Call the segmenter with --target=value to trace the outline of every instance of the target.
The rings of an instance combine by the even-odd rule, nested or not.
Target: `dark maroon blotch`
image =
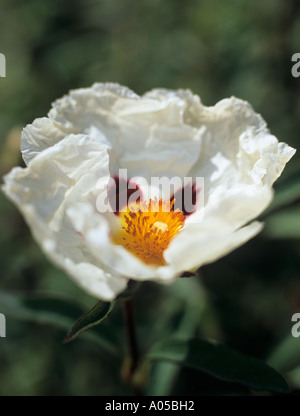
[[[191,277],[196,276],[196,273],[191,272],[187,271],[183,272],[179,277],[183,278],[187,278]]]
[[[111,184],[108,188],[108,199],[112,209],[115,215],[119,215],[121,209],[128,205],[129,199],[135,192],[136,194],[134,197],[134,202],[140,202],[142,199],[142,192],[139,186],[135,183],[129,180],[127,180],[116,175],[111,178]]]
[[[198,195],[200,191],[200,189],[196,189],[196,183],[192,183],[185,186],[177,190],[170,199],[171,203],[174,199],[175,201],[172,209],[176,211],[177,208],[183,212],[184,216],[188,216],[192,214],[196,211],[196,206]]]

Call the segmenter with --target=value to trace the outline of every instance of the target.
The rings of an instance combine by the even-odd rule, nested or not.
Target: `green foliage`
[[[65,297],[57,294],[37,294],[28,296],[12,294],[2,292],[0,295],[0,310],[6,315],[15,317],[22,320],[32,321],[42,325],[51,325],[69,332],[62,341],[65,343],[72,341],[76,338],[83,332],[101,323],[112,312],[113,304],[104,302],[99,302],[88,312],[84,311],[83,307],[77,304],[74,299]],[[100,347],[110,354],[116,355],[121,352],[118,347],[110,340],[109,332],[102,328],[101,331],[94,331],[87,334],[87,338],[97,343]]]
[[[288,333],[272,352],[267,360],[270,365],[279,371],[287,373],[291,370],[299,368],[300,364],[300,352],[299,345],[300,343],[298,338],[291,337],[291,333]]]
[[[69,331],[64,339],[63,343],[65,344],[72,341],[78,337],[82,333],[102,323],[111,313],[114,306],[114,302],[105,302],[99,301],[93,308],[81,315]]]
[[[281,375],[261,361],[241,354],[224,346],[213,343],[197,338],[186,340],[170,338],[155,345],[148,355],[148,358],[152,360],[164,360],[173,362],[183,366],[191,367],[205,372],[230,382],[244,385],[252,389],[259,390],[264,390],[282,393],[287,393],[289,388]]]

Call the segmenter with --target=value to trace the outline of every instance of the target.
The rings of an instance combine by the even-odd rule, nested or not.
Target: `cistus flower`
[[[112,83],[96,83],[92,87],[75,90],[55,102],[47,117],[37,119],[22,131],[21,150],[27,168],[15,167],[4,179],[3,191],[17,206],[26,220],[36,240],[54,263],[66,271],[82,288],[100,299],[112,300],[125,289],[129,280],[170,282],[187,272],[192,271],[225,255],[255,236],[262,229],[262,224],[253,220],[270,204],[273,194],[272,186],[295,151],[285,143],[280,143],[268,130],[265,122],[246,101],[235,98],[224,99],[209,108],[202,104],[199,97],[188,90],[154,89],[140,97],[128,88]],[[165,192],[150,184],[153,177],[171,179],[176,177],[183,181],[175,189]],[[189,194],[192,209],[178,205]],[[203,186],[197,186],[196,178],[203,178]],[[104,203],[113,209],[101,209]],[[190,178],[190,183],[185,185],[184,178]],[[119,172],[126,172],[126,178]],[[134,193],[135,199],[129,202]]]

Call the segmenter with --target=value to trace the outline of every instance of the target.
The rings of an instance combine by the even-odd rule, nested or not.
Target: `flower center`
[[[148,264],[161,265],[165,265],[165,261],[163,257],[163,252],[169,245],[174,236],[183,228],[185,220],[183,212],[178,209],[173,211],[174,201],[167,201],[162,199],[158,200],[155,198],[154,200],[150,199],[150,202],[145,201],[141,203],[136,203],[130,204],[125,212],[120,212],[119,219],[122,227],[112,234],[112,240],[114,244],[122,245],[129,251]]]

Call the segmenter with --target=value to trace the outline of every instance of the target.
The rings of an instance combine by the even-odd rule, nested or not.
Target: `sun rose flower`
[[[89,88],[75,90],[55,102],[47,117],[37,119],[23,129],[21,149],[27,168],[15,167],[4,179],[3,191],[17,206],[25,218],[34,237],[53,262],[64,270],[83,288],[91,294],[103,300],[112,300],[125,289],[129,280],[169,282],[225,255],[255,236],[262,228],[261,222],[252,222],[270,203],[273,195],[272,186],[295,151],[285,143],[280,143],[269,131],[260,115],[256,114],[248,103],[234,97],[222,100],[212,107],[205,107],[197,96],[186,90],[171,91],[157,88],[140,97],[126,87],[109,83],[98,83]],[[164,179],[173,185],[162,190],[158,182],[153,183],[153,178]]]

